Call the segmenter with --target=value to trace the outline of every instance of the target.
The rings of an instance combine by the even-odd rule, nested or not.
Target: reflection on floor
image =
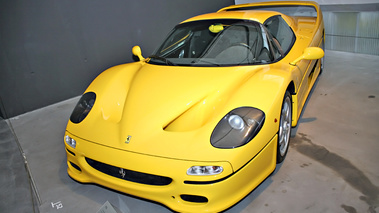
[[[304,111],[298,127],[294,129],[289,152],[285,162],[278,166],[274,174],[267,178],[262,184],[236,205],[225,211],[229,213],[244,212],[379,212],[379,171],[377,163],[379,159],[379,130],[379,57],[331,51],[327,51],[325,68],[316,85]],[[96,212],[108,201],[115,209],[125,213],[152,212],[172,212],[162,205],[123,194],[95,185],[78,183],[68,177],[66,170],[66,160],[63,141],[65,126],[72,110],[79,98],[75,98],[10,119],[15,132],[27,159],[40,201],[38,208],[41,213],[54,212]],[[1,202],[1,209],[8,205],[8,210],[17,209],[20,199],[24,202],[32,200],[27,192],[18,192],[12,186],[27,188],[31,185],[26,181],[19,185],[20,177],[26,175],[23,165],[12,160],[18,155],[22,159],[18,148],[3,148],[6,142],[1,141],[1,181],[4,181],[4,170],[13,182],[10,188],[1,183],[2,198],[8,196],[15,201],[7,203]],[[8,172],[11,165],[17,166],[14,172]],[[0,134],[12,138],[8,133],[3,133],[2,128]],[[13,157],[3,157],[5,152]],[[33,202],[29,202],[29,208],[33,208]],[[23,212],[21,210],[5,212]]]

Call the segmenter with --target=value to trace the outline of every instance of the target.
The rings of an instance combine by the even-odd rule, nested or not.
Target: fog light
[[[72,138],[70,136],[66,135],[65,138],[65,142],[70,146],[73,148],[77,147],[76,146],[76,141]]]
[[[220,166],[193,166],[187,170],[187,175],[213,175],[220,174],[223,170],[224,169]]]

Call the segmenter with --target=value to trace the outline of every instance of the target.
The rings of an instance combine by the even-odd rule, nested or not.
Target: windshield
[[[267,63],[271,62],[273,58],[264,28],[259,23],[240,20],[206,20],[186,23],[176,26],[163,43],[152,56],[150,56],[148,62],[155,64],[171,65],[194,66],[228,66]]]

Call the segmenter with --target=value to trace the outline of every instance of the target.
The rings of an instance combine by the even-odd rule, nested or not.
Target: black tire
[[[281,111],[280,119],[278,136],[277,151],[277,163],[281,163],[285,158],[287,154],[290,140],[291,133],[292,113],[292,101],[290,93],[287,90],[284,96]]]

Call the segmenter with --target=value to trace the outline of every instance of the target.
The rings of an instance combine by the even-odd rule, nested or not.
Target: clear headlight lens
[[[229,115],[228,121],[230,126],[234,129],[238,130],[242,130],[245,126],[245,124],[242,118],[238,115],[231,115],[230,117]]]
[[[187,175],[200,175],[198,176],[213,175],[220,174],[223,170],[224,169],[220,166],[193,166],[187,170]]]
[[[70,146],[73,148],[77,147],[76,146],[76,141],[72,138],[70,136],[66,135],[65,138],[65,142]]]
[[[214,130],[211,136],[211,143],[214,147],[221,148],[235,148],[243,145],[247,143],[255,137],[263,125],[265,118],[265,114],[261,110],[251,107],[241,107],[233,110],[226,115],[224,117],[217,125]]]
[[[92,108],[95,102],[96,98],[96,94],[93,92],[88,92],[84,94],[83,94],[73,111],[70,117],[70,121],[74,123],[79,123],[84,120]]]

